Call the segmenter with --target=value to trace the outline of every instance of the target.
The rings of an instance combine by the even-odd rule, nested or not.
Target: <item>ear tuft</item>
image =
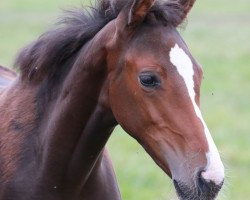
[[[150,9],[153,5],[155,1],[156,0],[134,0],[129,13],[128,21],[128,25],[131,26],[135,26],[141,23],[142,23]]]

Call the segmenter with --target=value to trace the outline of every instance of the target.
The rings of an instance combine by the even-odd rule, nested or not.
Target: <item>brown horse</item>
[[[114,1],[102,0],[90,11],[72,11],[69,16],[63,19],[61,25],[45,34],[28,46],[19,55],[16,62],[21,75],[8,85],[8,81],[14,77],[0,79],[6,87],[0,92],[0,200],[117,200],[121,198],[113,170],[105,145],[117,123],[141,144],[152,158],[173,181],[178,195],[180,199],[211,200],[215,198],[222,186],[224,178],[224,170],[220,157],[199,109],[199,93],[202,76],[202,70],[190,53],[185,43],[175,28],[181,24],[194,4],[194,0],[172,0],[159,2],[152,0]]]

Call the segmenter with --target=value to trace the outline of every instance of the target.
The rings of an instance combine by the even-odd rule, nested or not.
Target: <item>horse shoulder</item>
[[[21,161],[22,157],[22,152],[24,148],[26,140],[32,132],[33,127],[30,125],[34,124],[35,116],[34,94],[32,90],[26,89],[22,86],[21,82],[17,79],[13,84],[0,92],[0,156],[0,171],[1,169],[0,178],[0,182],[7,182],[11,181],[11,177],[15,174]]]

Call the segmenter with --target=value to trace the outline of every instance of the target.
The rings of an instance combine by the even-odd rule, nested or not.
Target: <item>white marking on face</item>
[[[221,184],[224,179],[224,167],[221,161],[218,151],[212,138],[208,128],[203,118],[200,110],[198,106],[195,101],[194,80],[193,81],[194,72],[193,65],[191,60],[184,50],[182,49],[176,44],[174,48],[171,49],[170,54],[170,60],[175,67],[176,67],[178,72],[184,80],[186,86],[196,114],[197,116],[201,121],[204,127],[204,131],[207,139],[209,150],[206,154],[207,160],[207,165],[205,170],[206,171],[202,173],[202,177],[209,182],[210,180],[214,182],[216,184]]]

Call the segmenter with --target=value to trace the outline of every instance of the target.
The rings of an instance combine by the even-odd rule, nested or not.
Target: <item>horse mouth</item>
[[[197,186],[188,186],[185,184],[181,182],[174,180],[174,185],[178,196],[180,200],[214,200],[217,196],[219,192],[222,187],[223,183],[219,185],[217,185],[211,182],[209,183],[209,187],[205,188],[200,187],[198,182]]]

